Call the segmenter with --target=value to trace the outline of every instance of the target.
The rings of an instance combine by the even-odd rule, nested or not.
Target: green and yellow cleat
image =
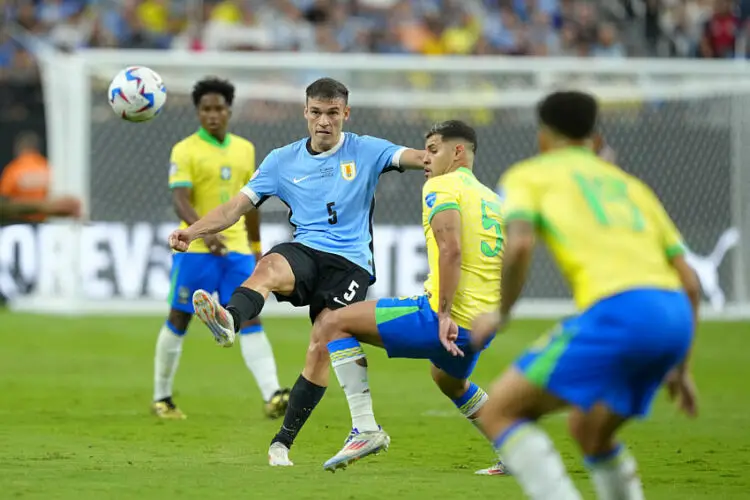
[[[185,414],[178,408],[176,406],[170,397],[153,403],[151,409],[152,414],[162,419],[177,420],[183,420],[187,418]]]
[[[288,406],[291,389],[285,388],[276,391],[271,397],[268,402],[264,403],[264,414],[270,419],[276,419],[283,416]]]

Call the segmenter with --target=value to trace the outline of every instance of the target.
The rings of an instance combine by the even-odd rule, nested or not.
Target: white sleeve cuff
[[[400,168],[400,159],[403,152],[410,148],[402,147],[394,153],[394,154],[391,161],[391,166],[398,168]]]
[[[249,198],[253,205],[257,207],[258,202],[260,201],[260,197],[248,186],[244,186],[240,191],[241,193],[245,195]]]

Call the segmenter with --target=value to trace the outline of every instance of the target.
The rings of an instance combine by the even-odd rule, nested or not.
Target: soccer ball
[[[116,114],[127,121],[136,122],[142,122],[150,120],[160,113],[166,101],[166,90],[161,77],[151,69],[141,66],[132,66],[124,69],[116,75],[109,86],[108,95],[110,105]]]

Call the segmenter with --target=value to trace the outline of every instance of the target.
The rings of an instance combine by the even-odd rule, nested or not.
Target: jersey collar
[[[315,155],[310,155],[311,157],[316,158],[327,158],[335,154],[343,146],[345,139],[345,132],[342,131],[339,140],[336,145],[329,150]]]
[[[197,131],[198,137],[208,143],[221,148],[225,148],[228,147],[230,140],[230,135],[228,132],[226,135],[223,142],[219,142],[218,140],[202,127]]]
[[[473,176],[474,174],[472,170],[466,167],[460,167],[455,171],[459,172],[463,172]]]
[[[576,151],[588,154],[595,155],[595,152],[591,149],[585,146],[579,145],[572,145],[567,147],[567,149],[572,151]]]

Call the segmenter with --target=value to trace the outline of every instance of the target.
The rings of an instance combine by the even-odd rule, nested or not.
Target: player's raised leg
[[[468,381],[481,351],[472,349],[469,343],[469,332],[459,327],[454,343],[465,352],[463,357],[456,357],[446,349],[439,336],[439,317],[432,309],[426,296],[421,297],[391,298],[355,304],[328,314],[314,329],[313,337],[325,336],[332,363],[349,402],[353,429],[342,450],[323,466],[327,469],[334,470],[387,447],[382,441],[386,436],[375,421],[370,390],[367,381],[367,363],[360,342],[384,348],[390,357],[429,359],[434,363],[433,377],[443,393],[450,397],[462,413],[470,420],[476,419],[488,398],[482,389]]]
[[[341,450],[324,464],[325,469],[333,471],[339,468],[344,468],[355,461],[387,449],[390,444],[390,438],[378,425],[374,416],[372,399],[369,386],[366,356],[359,341],[382,347],[376,316],[377,301],[364,301],[328,313],[315,323],[311,338],[323,341],[327,344],[332,366],[347,398],[352,420],[352,428]]]
[[[242,324],[257,317],[260,313],[270,293],[275,292],[285,296],[293,293],[295,284],[295,276],[289,263],[285,257],[277,253],[270,252],[259,261],[251,276],[244,281],[233,293],[226,308],[222,307],[206,290],[198,290],[193,295],[193,303],[196,314],[204,322],[211,332],[219,345],[226,347],[231,347]]]
[[[277,418],[284,414],[287,406],[290,390],[281,388],[278,377],[276,364],[271,344],[263,328],[260,318],[256,317],[242,324],[239,332],[241,352],[246,365],[254,377],[262,396],[264,403],[264,413],[270,418]],[[229,253],[224,260],[224,271],[219,287],[219,300],[221,304],[227,304],[233,292],[247,277],[255,267],[255,256],[251,254]]]

